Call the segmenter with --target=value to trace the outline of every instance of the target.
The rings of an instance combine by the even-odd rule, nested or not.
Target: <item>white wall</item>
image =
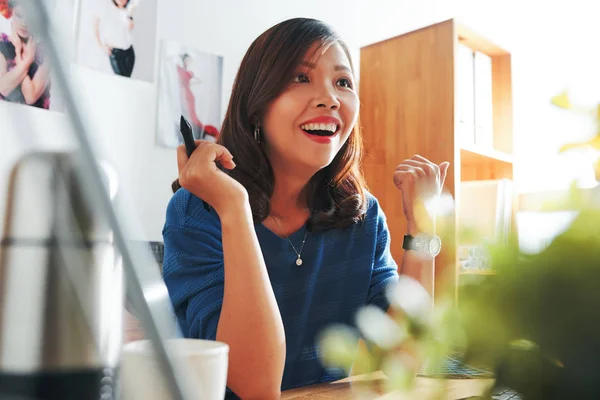
[[[156,84],[117,77],[72,64],[70,70],[73,85],[79,93],[78,102],[85,112],[86,121],[96,147],[102,158],[110,161],[117,170],[128,201],[134,205],[129,211],[139,223],[136,229],[132,229],[132,239],[147,240],[160,240],[165,208],[171,194],[170,184],[177,174],[174,150],[155,147]],[[66,114],[50,112],[0,101],[0,233],[3,228],[8,173],[12,166],[24,153],[35,150],[63,150],[72,148],[73,143]],[[158,13],[161,17],[157,36],[177,40],[184,34],[180,22],[184,0],[159,1]]]
[[[297,16],[315,17],[331,23],[354,50],[355,64],[359,64],[358,49],[362,46],[458,15],[468,24],[492,37],[513,50],[515,63],[514,77],[516,152],[518,157],[527,157],[533,165],[548,159],[561,139],[562,125],[554,118],[549,118],[548,99],[556,85],[555,72],[567,71],[560,50],[569,49],[572,55],[582,42],[567,42],[565,38],[579,31],[559,32],[552,26],[560,26],[564,19],[575,14],[591,23],[594,14],[566,13],[554,3],[535,0],[530,2],[465,0],[376,0],[369,2],[362,0],[306,0],[299,3],[277,0],[223,0],[219,1],[195,0],[159,0],[159,40],[166,37],[224,57],[222,113],[226,108],[232,83],[240,61],[252,40],[267,28],[284,19]],[[88,121],[100,150],[117,168],[121,181],[136,207],[131,211],[140,221],[139,229],[134,232],[135,239],[160,240],[165,208],[171,195],[170,184],[176,173],[174,150],[155,147],[156,84],[118,78],[85,68],[72,66],[73,81],[81,94]],[[10,167],[21,154],[32,149],[66,148],[70,143],[64,115],[0,102],[0,210],[4,210],[6,179]],[[546,173],[541,180],[528,167],[519,172],[524,187],[553,184],[552,173]],[[578,0],[573,3],[589,12],[585,0]],[[544,149],[533,156],[530,149]],[[31,122],[32,130],[22,121],[26,119]],[[529,4],[531,8],[524,8],[523,3]]]

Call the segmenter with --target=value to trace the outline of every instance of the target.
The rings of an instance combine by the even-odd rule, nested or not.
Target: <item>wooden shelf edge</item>
[[[458,20],[454,20],[458,39],[460,43],[464,44],[474,50],[488,55],[492,57],[506,55],[510,54],[510,52],[493,42],[483,35],[470,28]]]
[[[467,146],[461,146],[461,151],[467,152],[474,156],[481,157],[510,164],[513,164],[514,158],[512,155],[498,151],[492,148],[484,148],[479,146],[473,145],[469,145]]]
[[[462,275],[496,275],[496,271],[492,270],[485,270],[483,269],[479,270],[476,269],[472,270],[460,270],[459,274]]]
[[[382,39],[372,43],[367,43],[359,46],[361,50],[376,46],[386,42],[391,41],[397,40],[408,36],[417,34],[440,26],[447,25],[451,24],[455,26],[456,21],[454,18],[450,18],[440,21],[436,22],[400,33],[393,36]]]

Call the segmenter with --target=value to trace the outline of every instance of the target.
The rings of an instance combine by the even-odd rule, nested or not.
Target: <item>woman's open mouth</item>
[[[341,123],[339,119],[333,116],[327,115],[321,115],[308,120],[307,120],[300,124],[300,128],[305,133],[307,137],[315,142],[323,144],[331,143],[333,138],[339,133],[341,127]]]
[[[339,125],[335,123],[307,123],[309,124],[304,124],[299,127],[306,133],[310,135],[314,135],[322,137],[330,137],[336,134],[339,128]]]

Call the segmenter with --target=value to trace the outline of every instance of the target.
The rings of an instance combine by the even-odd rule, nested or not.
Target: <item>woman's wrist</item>
[[[216,209],[218,215],[223,229],[230,228],[228,227],[235,228],[245,223],[253,223],[251,208],[247,198],[241,199],[230,202],[226,208],[222,209]]]
[[[420,221],[418,224],[416,220],[407,220],[407,234],[412,236],[425,235],[433,235],[436,233],[435,224],[435,220]]]

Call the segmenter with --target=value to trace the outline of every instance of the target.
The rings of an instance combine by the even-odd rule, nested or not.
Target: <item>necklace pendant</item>
[[[296,261],[296,265],[299,266],[301,266],[303,262],[301,258],[299,256]]]

